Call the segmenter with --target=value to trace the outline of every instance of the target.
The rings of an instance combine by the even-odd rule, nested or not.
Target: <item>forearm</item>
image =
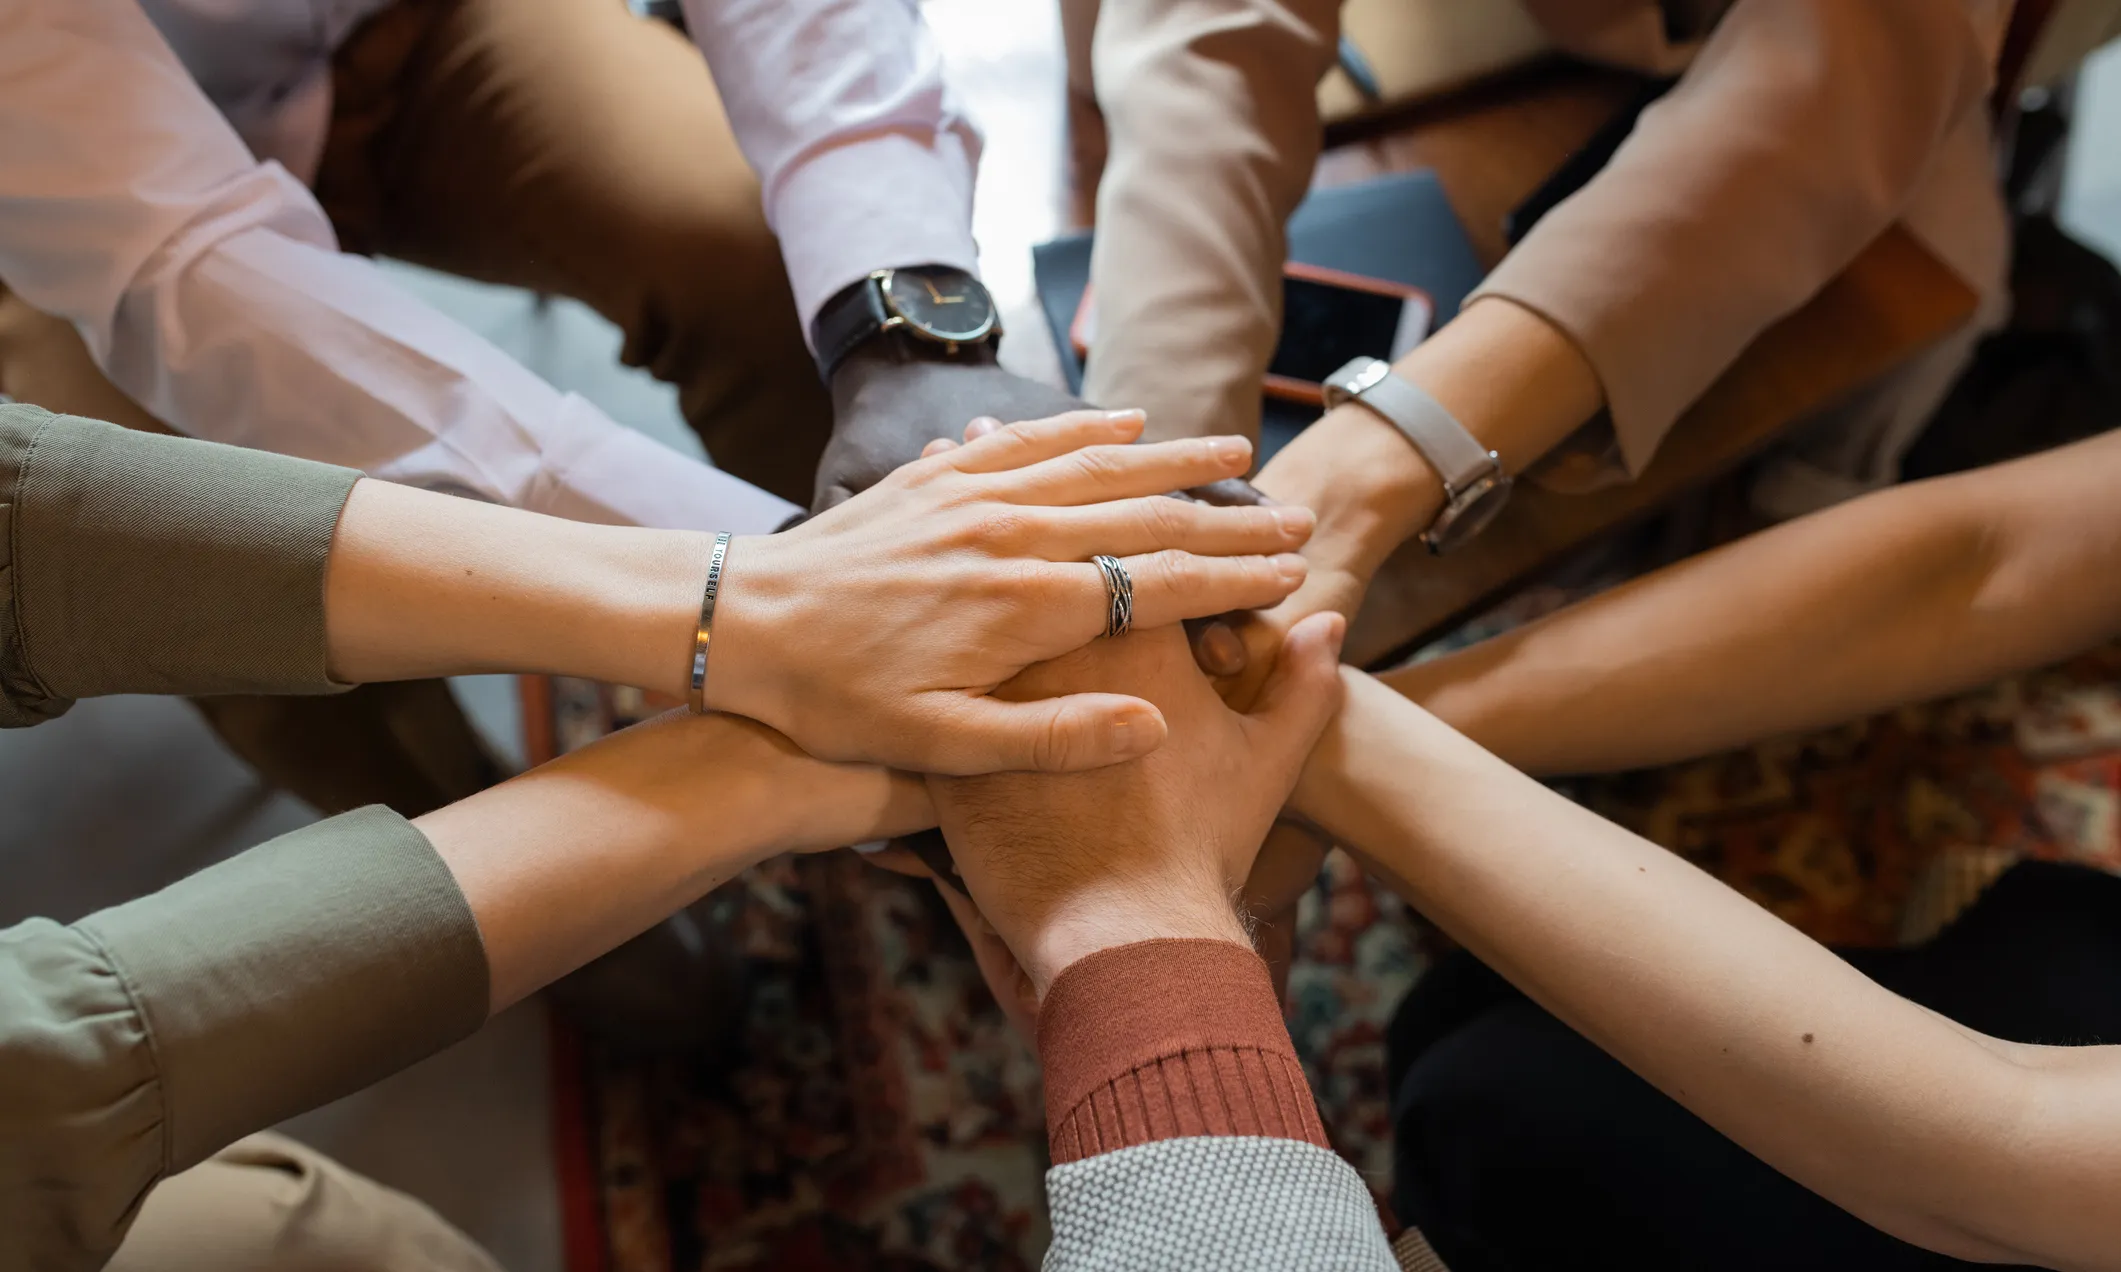
[[[2020,1256],[2037,1234],[2028,1206],[2059,1222],[2073,1204],[2067,1196],[2036,1201],[2041,1184],[2006,1182],[2055,1143],[2042,1144],[2033,1050],[1983,1040],[1876,986],[1838,958],[1677,857],[1622,831],[1532,782],[1361,674],[1349,672],[1347,703],[1300,782],[1295,804],[1363,857],[1400,893],[1549,1010],[1763,1160],[1868,1221],[1913,1241],[1975,1260]]]
[[[1098,188],[1098,230],[1091,267],[1099,330],[1086,367],[1085,394],[1090,401],[1145,410],[1150,438],[1257,431],[1262,377],[1279,327],[1286,221],[1302,198],[1320,145],[1315,88],[1334,57],[1339,5],[1328,0],[1221,0],[1206,5],[1159,2],[1105,4],[1099,12],[1092,47],[1095,87],[1108,134],[1108,156]]]
[[[2004,466],[1878,493],[1690,559],[1470,649],[1388,674],[1384,680],[1516,767],[1535,773],[1602,772],[1676,760],[1944,694],[2076,652],[2121,630],[2121,515],[2112,510],[2111,485],[2121,470],[2121,441],[2108,437]]]
[[[324,592],[329,664],[334,678],[348,683],[482,672],[550,672],[677,693],[685,690],[712,537],[703,533],[589,525],[377,481],[361,481],[348,500],[333,544]]]
[[[495,1011],[629,938],[756,862],[781,851],[811,850],[904,834],[933,823],[920,782],[879,768],[812,761],[774,731],[737,717],[672,713],[635,727],[416,821],[463,889],[485,946]]]

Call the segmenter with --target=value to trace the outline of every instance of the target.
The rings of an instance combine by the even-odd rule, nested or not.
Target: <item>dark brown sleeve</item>
[[[1205,1136],[1285,1137],[1330,1148],[1263,960],[1242,945],[1212,940],[1157,940],[1101,951],[1068,968],[1051,986],[1039,1012],[1038,1031],[1052,1160],[1057,1165],[1156,1140]]]

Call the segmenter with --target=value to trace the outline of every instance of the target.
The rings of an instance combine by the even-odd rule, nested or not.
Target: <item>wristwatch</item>
[[[848,354],[874,337],[895,338],[908,351],[951,358],[970,348],[990,350],[999,343],[1002,329],[991,295],[973,275],[947,266],[925,265],[877,270],[829,299],[812,322],[813,343],[822,372],[828,381]]]
[[[1487,449],[1427,392],[1393,373],[1388,363],[1372,357],[1356,357],[1325,380],[1323,398],[1329,409],[1354,400],[1383,418],[1401,432],[1442,480],[1445,504],[1420,538],[1432,553],[1441,555],[1467,542],[1487,526],[1506,504],[1512,483],[1495,452]]]

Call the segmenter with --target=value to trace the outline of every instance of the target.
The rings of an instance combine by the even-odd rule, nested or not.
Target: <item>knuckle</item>
[[[1044,770],[1055,770],[1065,767],[1070,752],[1072,734],[1068,727],[1068,711],[1057,709],[1045,714],[1033,736],[1032,745],[1032,761],[1037,768]]]
[[[1108,481],[1118,476],[1125,468],[1122,462],[1123,448],[1113,446],[1099,445],[1084,448],[1076,453],[1075,463],[1080,474],[1095,482]]]
[[[1187,552],[1168,550],[1156,554],[1153,560],[1153,573],[1164,589],[1178,596],[1193,596],[1203,591],[1210,585],[1209,565],[1204,559]]]
[[[1185,537],[1196,525],[1196,506],[1177,499],[1153,497],[1141,501],[1139,505],[1143,531],[1153,543],[1170,546]]]
[[[1027,515],[1012,506],[990,506],[973,519],[969,527],[972,539],[983,547],[1004,548],[1025,542],[1033,533]]]

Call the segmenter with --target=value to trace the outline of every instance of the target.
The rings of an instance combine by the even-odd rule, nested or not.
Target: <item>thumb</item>
[[[1303,619],[1288,632],[1274,666],[1247,717],[1255,727],[1265,731],[1275,745],[1288,747],[1298,757],[1308,753],[1340,706],[1342,688],[1337,662],[1346,630],[1346,618],[1328,610]]]
[[[1018,703],[989,696],[966,697],[939,723],[937,752],[926,766],[932,772],[960,776],[1006,771],[1066,772],[1092,769],[1137,758],[1161,746],[1169,729],[1159,709],[1141,698],[1109,693],[1084,693]]]

